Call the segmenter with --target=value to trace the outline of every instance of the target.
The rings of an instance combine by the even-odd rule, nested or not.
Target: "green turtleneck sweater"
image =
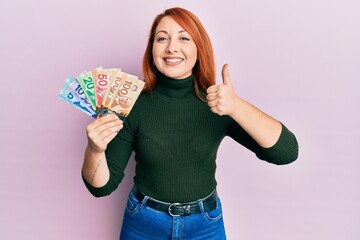
[[[93,195],[98,197],[107,195],[116,189],[123,178],[125,168],[132,152],[135,151],[136,170],[134,181],[135,185],[145,194],[153,198],[167,202],[185,202],[194,201],[210,194],[216,187],[215,173],[216,167],[216,158],[219,145],[224,137],[228,136],[255,153],[258,158],[276,164],[286,164],[296,160],[298,153],[298,145],[295,137],[283,124],[281,134],[276,144],[269,148],[263,148],[232,119],[228,116],[220,116],[211,112],[207,104],[198,99],[194,92],[193,76],[180,80],[171,79],[163,75],[158,75],[158,85],[152,93],[142,93],[139,97],[130,114],[124,123],[124,127],[119,133],[109,144],[106,151],[106,157],[111,177],[105,186],[98,188],[93,187],[83,178],[86,186]],[[239,161],[242,156],[233,156],[231,161]]]

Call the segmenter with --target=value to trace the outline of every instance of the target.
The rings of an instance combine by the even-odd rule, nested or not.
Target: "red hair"
[[[194,87],[197,95],[201,100],[206,101],[200,92],[205,92],[208,87],[215,84],[215,64],[212,46],[209,36],[198,18],[191,12],[182,8],[175,7],[165,10],[163,13],[156,16],[152,24],[145,53],[143,59],[143,66],[142,66],[145,84],[145,91],[151,92],[155,87],[157,82],[156,75],[158,72],[157,68],[153,64],[153,56],[152,51],[156,28],[163,17],[168,16],[172,17],[180,26],[190,34],[197,48],[197,61],[193,69],[194,81]]]

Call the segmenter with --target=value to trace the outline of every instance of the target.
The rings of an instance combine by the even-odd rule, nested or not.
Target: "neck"
[[[183,98],[189,96],[194,96],[194,79],[193,75],[183,79],[174,79],[166,76],[158,72],[157,77],[158,82],[156,87],[156,91],[162,94],[172,98]]]

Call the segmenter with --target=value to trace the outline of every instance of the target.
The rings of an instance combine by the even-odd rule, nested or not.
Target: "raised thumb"
[[[228,70],[228,64],[224,64],[223,69],[222,67],[222,72],[223,84],[227,85],[231,85],[231,81],[230,76]]]

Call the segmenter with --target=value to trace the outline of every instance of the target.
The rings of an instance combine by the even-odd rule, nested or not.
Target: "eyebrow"
[[[169,33],[165,30],[160,30],[154,35],[160,34],[158,33],[163,33],[167,34]],[[180,30],[178,33],[188,32],[186,30]]]

